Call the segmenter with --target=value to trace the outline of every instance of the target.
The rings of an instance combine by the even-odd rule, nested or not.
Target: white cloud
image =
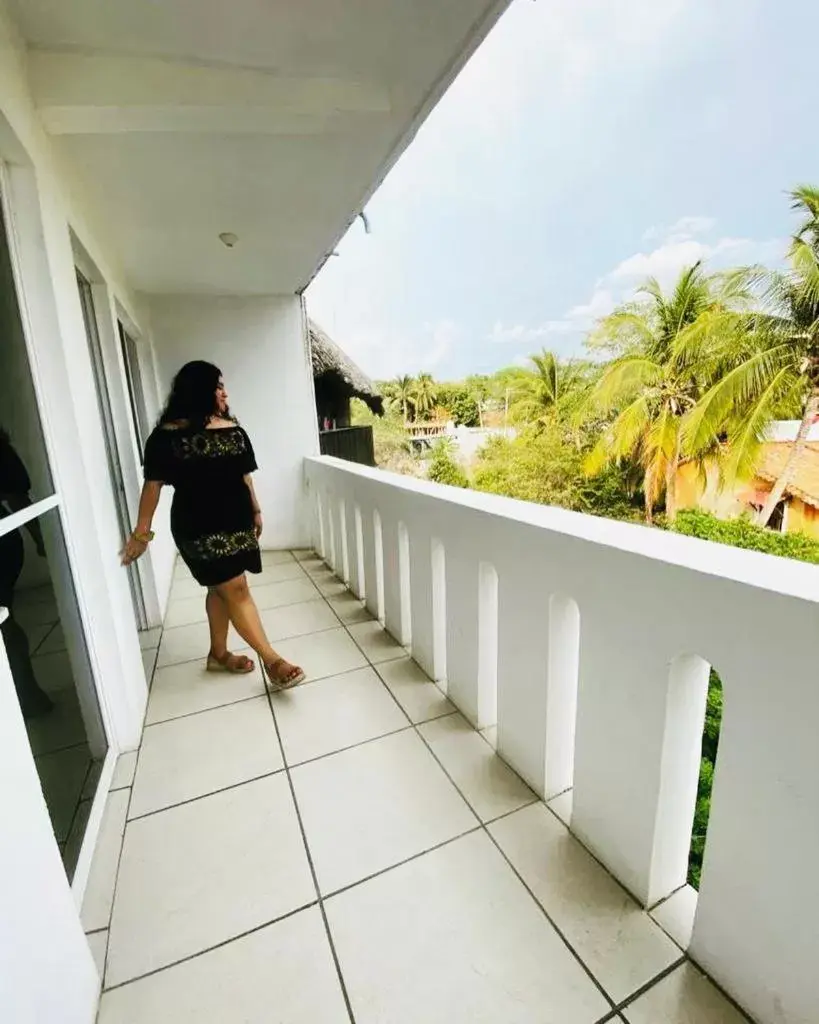
[[[496,322],[489,337],[494,343],[520,345],[536,343],[547,344],[548,336],[561,335],[573,335],[586,333],[592,328],[597,320],[611,312],[616,304],[615,296],[609,288],[597,288],[587,303],[574,306],[567,311],[563,318],[546,322],[535,326],[521,324],[506,326],[501,321]]]

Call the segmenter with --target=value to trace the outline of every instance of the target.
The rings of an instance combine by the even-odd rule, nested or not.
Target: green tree
[[[463,488],[469,488],[469,480],[465,472],[455,459],[451,443],[446,439],[442,439],[434,445],[427,475],[430,480],[437,483]]]
[[[435,407],[437,400],[437,386],[431,374],[421,373],[414,382],[412,390],[412,401],[413,407],[419,419],[427,418]]]
[[[802,185],[790,193],[792,208],[802,215],[802,222],[792,239],[788,254],[788,268],[783,271],[758,270],[757,279],[763,288],[757,310],[736,316],[733,333],[718,332],[711,350],[722,356],[720,341],[726,341],[735,365],[717,378],[689,416],[686,427],[687,441],[694,452],[708,447],[710,437],[719,432],[727,433],[730,476],[750,475],[761,442],[774,418],[795,413],[801,420],[792,450],[758,517],[759,525],[765,526],[793,478],[807,443],[810,429],[819,414],[819,189]]]
[[[694,409],[711,383],[725,369],[729,356],[715,360],[703,342],[703,336],[714,337],[737,331],[733,312],[749,302],[746,276],[739,273],[707,275],[699,262],[683,270],[670,294],[665,294],[656,279],[649,279],[639,291],[645,300],[620,308],[602,320],[591,344],[611,350],[616,354],[592,389],[583,407],[583,415],[600,415],[611,418],[584,466],[588,475],[595,475],[608,466],[629,460],[641,466],[646,519],[651,523],[654,509],[665,495],[666,512],[672,522],[676,513],[676,477],[683,451],[683,418]],[[715,432],[697,451],[701,464],[719,455],[719,438]]]
[[[411,376],[406,375],[402,375],[395,378],[391,383],[392,398],[400,404],[402,410],[404,422],[409,422],[409,415],[410,411],[413,407],[415,382]]]

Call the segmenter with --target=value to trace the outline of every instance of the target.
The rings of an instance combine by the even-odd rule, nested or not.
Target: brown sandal
[[[277,692],[297,686],[306,680],[305,672],[299,667],[291,665],[282,658],[279,658],[264,667],[264,673],[268,686],[272,692]],[[282,672],[280,667],[289,665],[289,671]]]
[[[227,651],[226,654],[218,658],[211,653],[208,654],[206,666],[206,670],[210,672],[226,672],[232,674],[247,674],[253,672],[255,668],[255,664],[251,659],[244,655],[237,655]]]

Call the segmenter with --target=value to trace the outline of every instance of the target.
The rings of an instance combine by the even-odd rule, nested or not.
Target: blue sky
[[[307,293],[308,310],[365,371],[377,378],[428,371],[443,379],[498,369],[545,347],[564,354],[581,354],[584,335],[596,318],[627,298],[649,273],[668,283],[683,265],[705,257],[713,267],[780,260],[793,222],[784,191],[800,182],[819,183],[815,41],[819,28],[819,7],[808,0],[546,0],[514,0],[511,7],[449,91],[368,206],[372,235],[357,222]]]

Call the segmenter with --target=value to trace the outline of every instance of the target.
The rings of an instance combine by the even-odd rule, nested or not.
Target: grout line
[[[568,950],[580,965],[582,969],[612,1008],[614,1008],[613,1002],[595,976],[577,952],[531,889],[489,830],[488,823],[483,822],[477,812],[448,772],[444,765],[422,733],[416,728],[419,736],[450,782],[465,802],[476,815],[481,823],[480,827],[500,854],[509,867]]]
[[[369,738],[348,745],[340,748],[328,751],[323,754],[290,764],[286,762],[286,767],[290,770],[295,770],[300,768],[356,749],[360,747],[372,744],[381,740],[407,732],[413,727],[409,724]]]
[[[205,955],[258,932],[282,922],[316,905],[316,901],[310,901],[284,914],[194,953],[108,987],[103,987],[102,992],[107,993],[132,985],[145,979],[164,972]],[[97,932],[104,930],[99,928]]]
[[[274,770],[214,789],[206,793],[180,800],[172,804],[141,813],[127,818],[129,824],[147,819],[163,813],[207,799],[212,796],[228,792],[279,774],[284,770],[284,766]]]
[[[280,748],[282,758],[285,763],[285,772],[293,803],[299,828],[325,931],[344,1001],[351,1024],[356,1024],[355,1017],[350,997],[343,974],[339,957],[335,946],[308,841],[290,769],[287,764],[279,726],[272,700],[272,694],[267,690],[268,702]]]
[[[216,711],[239,704],[262,698],[266,695],[263,690],[258,693],[253,694],[210,707],[187,712],[166,719],[162,719],[152,722],[146,722],[143,726],[143,731],[156,727],[210,712]],[[243,675],[250,675],[255,674],[256,669]]]
[[[477,824],[456,835],[450,837],[436,844],[362,878],[341,887],[322,896],[322,900],[329,900],[346,893],[376,879],[446,847],[468,836],[481,831],[481,825],[479,821]]]
[[[613,1010],[598,1021],[597,1024],[607,1024],[618,1019],[621,1012],[634,1003],[645,994],[684,964],[687,958],[683,955],[658,973],[651,979],[639,987],[627,997],[614,1006]]]
[[[273,639],[268,638],[271,645],[284,643],[338,630],[339,626],[334,625],[321,629]],[[191,664],[195,662],[203,661],[203,655],[198,655],[193,658],[187,658],[177,661],[166,663],[160,665],[157,660],[155,667],[155,673],[161,670],[172,668],[181,665]],[[245,645],[232,653],[239,653],[252,652],[256,661],[258,658],[249,646]],[[302,604],[311,604],[316,603],[315,599],[307,602],[298,602]],[[186,626],[178,626],[171,629],[179,629],[190,628]],[[189,624],[206,626],[206,622],[195,623]],[[292,606],[281,606],[283,607],[294,607]],[[243,639],[238,637],[239,640]]]

